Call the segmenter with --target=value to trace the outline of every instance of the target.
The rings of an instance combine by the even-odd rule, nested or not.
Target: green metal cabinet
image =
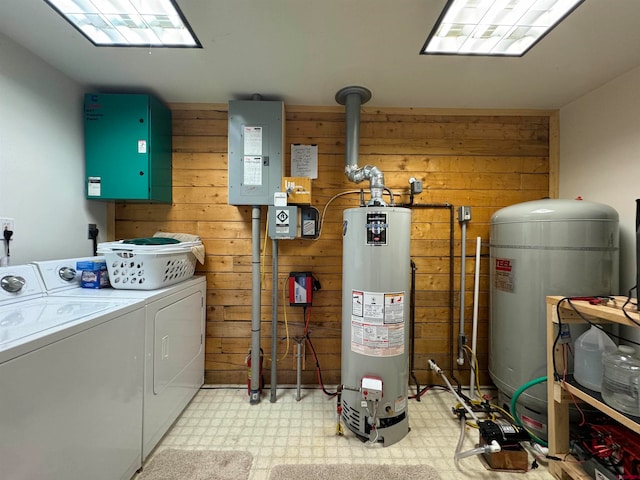
[[[99,94],[87,93],[84,100],[86,179],[86,197],[90,199],[144,201],[164,203],[172,203],[171,133],[171,112],[163,103],[153,96],[144,94]]]

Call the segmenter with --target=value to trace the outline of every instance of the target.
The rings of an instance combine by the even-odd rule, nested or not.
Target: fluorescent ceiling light
[[[449,0],[423,47],[420,54],[463,55],[522,56],[544,36],[581,4],[585,0]]]
[[[201,45],[174,0],[44,0],[96,46],[178,47],[201,48]]]

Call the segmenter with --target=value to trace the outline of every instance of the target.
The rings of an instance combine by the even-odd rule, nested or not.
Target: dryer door
[[[159,395],[170,386],[179,389],[199,387],[202,381],[202,368],[201,361],[203,353],[202,323],[203,301],[201,292],[198,291],[167,305],[156,312],[154,320],[154,343],[153,386],[154,394]],[[199,363],[198,368],[194,370],[195,375],[190,375],[186,372],[194,362]]]

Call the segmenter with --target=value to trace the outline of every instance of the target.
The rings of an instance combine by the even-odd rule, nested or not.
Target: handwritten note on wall
[[[317,179],[318,175],[318,149],[317,145],[311,145],[291,144],[291,176],[296,177],[308,177],[312,179]]]

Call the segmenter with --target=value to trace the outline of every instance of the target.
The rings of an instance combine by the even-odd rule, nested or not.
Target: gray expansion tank
[[[490,288],[489,373],[499,392],[499,401],[508,405],[512,396],[519,387],[536,378],[546,375],[546,296],[605,296],[618,294],[619,264],[619,236],[617,211],[607,205],[579,200],[546,199],[518,204],[501,209],[492,216],[490,232]],[[518,400],[518,413],[523,425],[542,438],[547,436],[547,399],[546,384],[542,383],[525,390]],[[579,325],[571,330],[572,342],[586,328]]]

